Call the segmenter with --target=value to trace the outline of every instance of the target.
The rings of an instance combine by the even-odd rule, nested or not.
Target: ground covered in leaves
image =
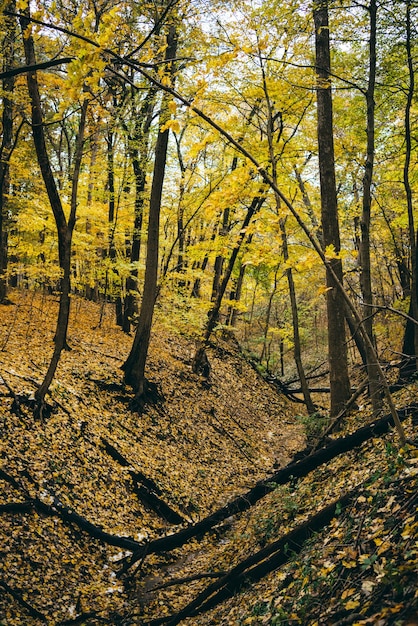
[[[164,315],[155,325],[147,375],[157,386],[159,401],[146,407],[140,416],[129,409],[133,394],[121,384],[121,366],[133,341],[113,324],[113,310],[74,297],[69,335],[70,351],[64,353],[48,400],[53,409],[42,421],[33,417],[30,400],[48,365],[52,348],[57,300],[32,291],[12,294],[13,305],[0,306],[1,499],[0,622],[4,626],[23,624],[242,624],[417,624],[417,490],[416,416],[413,412],[403,421],[410,442],[401,449],[395,432],[372,438],[301,477],[270,485],[265,495],[241,513],[229,516],[172,549],[158,550],[154,541],[191,528],[211,514],[288,464],[306,444],[303,422],[295,416],[301,408],[276,393],[243,358],[234,342],[217,337],[209,352],[212,369],[209,382],[190,371],[195,348],[192,339],[164,328]],[[331,503],[336,503],[327,522],[295,544],[285,538]],[[350,416],[334,439],[355,431],[371,420],[366,404]],[[418,388],[414,384],[394,395],[399,409],[414,402]],[[267,563],[270,574],[254,568]]]

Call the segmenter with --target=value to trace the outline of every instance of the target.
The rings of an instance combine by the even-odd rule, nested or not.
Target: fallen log
[[[13,502],[7,503],[0,505],[0,513],[17,513],[26,512],[33,508],[33,504],[30,500],[26,500],[22,502]]]
[[[307,390],[311,393],[330,393],[330,388],[329,386],[327,387],[311,387]],[[300,387],[296,388],[288,388],[288,391],[293,394],[297,393],[298,394],[303,393],[302,389],[303,388]],[[353,395],[357,390],[358,389],[354,387],[350,390]]]
[[[186,520],[166,502],[161,498],[162,492],[154,481],[146,476],[141,472],[129,468],[128,472],[134,484],[134,488],[135,492],[142,503],[147,506],[162,519],[167,522],[174,525],[184,524]],[[131,467],[131,463],[109,442],[103,438],[101,440],[107,453],[123,467]]]
[[[222,521],[236,514],[247,510],[277,486],[285,484],[293,479],[302,478],[318,467],[334,458],[359,446],[371,437],[385,434],[394,423],[390,414],[377,421],[374,421],[349,435],[332,441],[322,448],[302,459],[291,463],[278,471],[268,478],[260,481],[245,494],[239,496],[202,520],[181,530],[176,533],[158,538],[145,544],[128,559],[120,571],[119,576],[123,574],[132,566],[147,555],[172,550],[181,546],[194,537],[205,534]],[[418,404],[416,403],[398,411],[400,420],[405,420],[409,415],[418,415]]]
[[[183,619],[204,613],[233,595],[245,584],[257,582],[263,577],[276,569],[302,550],[305,542],[315,533],[321,530],[330,523],[334,516],[354,499],[363,485],[359,485],[355,488],[317,513],[291,531],[241,562],[227,572],[225,576],[214,582],[201,592],[177,614],[155,619],[144,623],[144,626],[158,626],[162,624],[169,626],[174,626],[180,623]]]
[[[48,620],[44,614],[39,611],[25,600],[20,593],[11,587],[4,581],[0,580],[0,586],[22,606],[24,607],[31,617],[36,619],[44,623],[48,623]]]
[[[100,540],[107,544],[123,548],[132,551],[137,551],[142,545],[132,538],[114,535],[105,531],[63,504],[53,494],[49,495],[52,501],[49,505],[38,497],[32,498],[23,486],[13,477],[8,474],[3,470],[0,470],[0,477],[16,488],[20,489],[29,500],[24,503],[24,507],[20,504],[21,510],[27,511],[29,507],[51,517],[58,516],[68,524],[74,524],[83,530],[87,532],[90,536]]]

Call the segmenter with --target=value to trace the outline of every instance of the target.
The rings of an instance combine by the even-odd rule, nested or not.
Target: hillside
[[[146,406],[141,416],[128,408],[133,395],[121,383],[120,367],[133,341],[114,325],[110,304],[105,307],[101,326],[99,306],[74,297],[69,336],[70,350],[63,355],[49,400],[52,410],[41,422],[30,411],[30,399],[45,370],[51,353],[57,300],[30,292],[18,292],[10,296],[14,304],[0,307],[2,467],[0,472],[2,535],[0,587],[0,624],[144,624],[148,623],[221,624],[415,624],[416,607],[417,526],[416,499],[417,460],[414,439],[415,406],[404,417],[410,444],[399,451],[395,433],[374,437],[303,476],[268,486],[251,507],[221,519],[209,529],[171,549],[160,550],[155,540],[192,527],[252,488],[288,464],[306,445],[304,426],[296,415],[300,410],[263,381],[232,342],[218,337],[209,352],[212,369],[209,384],[192,373],[190,365],[195,347],[192,339],[165,329],[162,316],[155,324],[148,369],[149,380],[156,383],[156,403]],[[283,565],[264,577],[239,564],[266,548],[341,497],[327,524],[320,522],[316,535],[299,544],[286,543],[276,552]],[[353,415],[338,438],[355,431],[371,420],[366,404]],[[416,384],[396,394],[398,408],[412,404],[416,396]],[[210,585],[223,601],[197,615]],[[177,619],[168,620],[202,593],[202,601]],[[254,584],[242,591],[242,585],[253,576]]]

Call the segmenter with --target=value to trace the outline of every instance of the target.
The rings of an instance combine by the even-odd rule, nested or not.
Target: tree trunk
[[[47,372],[41,385],[35,394],[37,405],[37,411],[41,416],[45,397],[54,376],[62,350],[66,347],[70,304],[71,252],[72,235],[75,223],[76,215],[78,181],[81,163],[84,133],[88,101],[84,100],[82,107],[75,151],[70,214],[67,222],[50,163],[46,146],[40,95],[36,72],[28,72],[27,77],[28,90],[31,104],[33,137],[39,165],[55,220],[58,236],[59,265],[63,273],[61,283],[61,291],[54,350]],[[27,34],[29,20],[23,16],[20,20],[22,30],[26,63],[32,65],[36,63],[33,37]]]
[[[151,190],[149,215],[146,265],[143,294],[137,329],[131,351],[122,368],[124,372],[124,380],[136,391],[136,400],[140,400],[146,391],[145,368],[148,352],[154,307],[157,294],[157,288],[159,253],[159,238],[160,212],[168,143],[169,129],[164,127],[169,119],[168,95],[164,94],[163,99],[159,130],[156,145],[153,178]],[[167,46],[165,58],[168,61],[175,58],[177,45],[177,35],[174,27],[170,27],[167,37]],[[170,70],[173,74],[173,66]]]
[[[374,99],[376,72],[376,23],[377,11],[376,0],[370,0],[369,12],[370,18],[369,57],[369,72],[368,87],[366,92],[367,122],[366,130],[367,138],[367,149],[365,167],[363,179],[363,203],[360,224],[361,235],[359,252],[360,262],[360,284],[363,301],[363,310],[364,328],[368,335],[371,343],[375,345],[373,326],[372,303],[373,305],[371,270],[370,247],[371,199],[371,187],[373,178],[375,131],[375,104]],[[381,388],[379,371],[376,361],[376,346],[373,352],[366,346],[367,371],[369,383],[369,391],[374,413],[378,415],[382,406]]]
[[[114,135],[112,129],[108,126],[106,139],[107,153],[107,178],[108,200],[108,247],[107,254],[110,262],[110,266],[106,271],[104,300],[103,308],[107,299],[107,289],[111,293],[109,294],[111,302],[115,297],[115,307],[116,325],[123,326],[122,301],[121,296],[122,286],[116,264],[117,255],[115,241],[115,233],[117,225],[117,214],[115,198],[114,149]],[[114,296],[114,287],[115,279],[119,284],[119,288]],[[101,326],[102,314],[99,324]]]
[[[406,48],[409,78],[409,82],[404,124],[405,128],[405,139],[406,147],[403,177],[407,201],[409,242],[411,258],[411,297],[409,314],[414,320],[418,320],[418,280],[417,271],[418,257],[417,253],[418,243],[415,231],[412,190],[409,178],[412,145],[411,138],[411,110],[413,102],[415,83],[411,38],[411,0],[407,0],[406,11]],[[399,377],[401,381],[410,378],[417,370],[418,344],[418,326],[408,320],[406,325],[403,346],[403,352],[408,358],[403,360]]]
[[[157,90],[152,85],[137,115],[133,135],[128,135],[128,146],[134,174],[135,186],[134,217],[134,223],[130,258],[131,266],[130,274],[126,280],[126,294],[124,303],[123,320],[122,328],[124,332],[130,333],[132,320],[138,312],[138,263],[140,258],[144,200],[144,194],[146,182],[146,169],[148,158],[149,137]]]
[[[246,264],[241,262],[237,279],[236,279],[234,288],[231,293],[230,300],[232,301],[239,302],[241,298],[242,290],[246,268]],[[235,305],[230,305],[228,315],[227,322],[231,327],[235,327],[237,325],[238,311]],[[253,233],[250,233],[247,238],[246,247],[250,245],[253,237]]]
[[[222,276],[225,258],[222,254],[218,254],[215,259],[214,268],[214,273],[212,287],[211,301],[216,302],[220,287],[221,283]],[[229,230],[229,219],[230,211],[229,207],[226,207],[223,212],[221,228],[220,227],[219,236],[222,238],[227,237]],[[221,247],[224,247],[221,241]],[[236,166],[231,169],[235,169]],[[236,162],[234,159],[234,163]]]
[[[7,205],[10,185],[9,174],[9,162],[13,147],[13,104],[12,95],[14,90],[15,80],[15,76],[3,78],[2,83],[3,94],[2,97],[3,108],[2,115],[2,139],[0,149],[0,303],[7,301],[7,284],[6,273],[8,261],[8,224]],[[2,43],[3,61],[3,70],[6,71],[12,67],[14,58],[14,42],[16,34],[16,21],[14,17],[5,17],[5,35]],[[14,13],[15,9],[15,0],[11,0],[7,5],[6,9]]]
[[[308,386],[302,361],[299,327],[299,319],[294,281],[292,270],[289,266],[285,271],[288,283],[291,306],[293,328],[294,356],[295,362],[300,382],[306,408],[309,414],[313,414],[316,410],[315,406],[312,400]],[[285,221],[281,218],[280,225],[282,240],[283,260],[284,258],[285,264],[289,257]]]
[[[321,215],[324,249],[332,245],[337,255],[340,250],[340,243],[335,175],[333,133],[332,94],[331,90],[328,12],[328,1],[316,2],[314,13],[316,53],[318,138],[321,202]],[[350,397],[350,384],[348,374],[347,352],[344,309],[345,305],[342,294],[336,286],[333,275],[327,268],[326,274],[328,329],[328,353],[330,372],[330,414],[336,416]],[[342,283],[343,278],[342,263],[338,257],[329,262],[339,282]]]
[[[402,351],[402,358],[399,371],[398,384],[406,384],[417,371],[416,358],[417,354],[415,346],[416,330],[416,326],[413,307],[413,298],[411,292],[411,298],[408,313],[409,318],[406,323],[403,340]],[[418,240],[417,243],[414,247],[415,259],[415,268],[418,264]],[[417,284],[415,281],[415,298],[417,299],[418,295],[417,290]]]

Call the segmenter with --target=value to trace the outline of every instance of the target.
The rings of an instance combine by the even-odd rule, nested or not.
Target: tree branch
[[[75,57],[65,57],[43,62],[37,63],[32,65],[28,65],[22,66],[0,73],[0,80],[22,74],[30,72],[34,72],[38,70],[47,69],[54,66],[70,63],[71,61],[75,60]]]

